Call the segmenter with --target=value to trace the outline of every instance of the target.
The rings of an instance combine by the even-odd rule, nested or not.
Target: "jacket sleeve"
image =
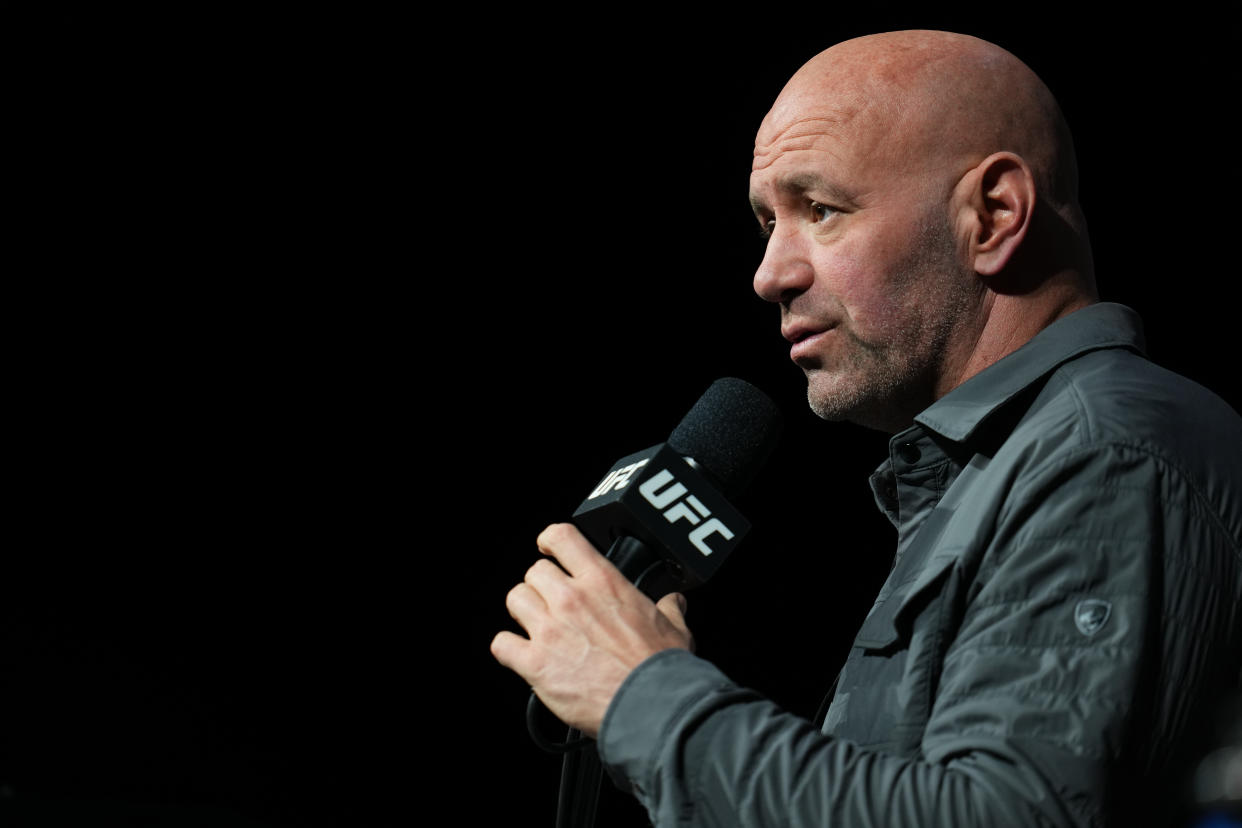
[[[616,783],[628,788],[644,804],[655,826],[868,826],[919,825],[992,826],[1017,824],[1004,815],[987,784],[978,784],[978,775],[1002,779],[1004,787],[1024,783],[1025,770],[998,757],[978,754],[971,772],[940,763],[903,759],[867,750],[820,733],[810,722],[780,710],[775,704],[733,684],[712,665],[682,650],[657,653],[635,671],[610,710],[601,732],[600,752]],[[1025,781],[1034,796],[1042,796],[1039,779]]]
[[[958,596],[919,618],[944,633],[943,659],[927,682],[933,699],[919,749],[909,758],[871,750],[829,735],[732,682],[711,665],[684,651],[662,651],[638,666],[615,697],[600,730],[599,753],[616,782],[635,793],[658,828],[681,826],[1097,825],[1104,820],[1114,773],[1125,764],[1124,778],[1143,778],[1144,764],[1177,741],[1213,658],[1236,632],[1202,634],[1236,624],[1237,558],[1203,514],[1195,494],[1175,472],[1145,453],[1124,450],[1076,453],[1025,481],[1028,497],[1002,515],[975,566],[953,571]],[[1166,549],[1168,537],[1226,554],[1192,562]],[[1088,600],[1108,607],[1108,621],[1097,630],[1080,628],[1081,609]],[[1234,603],[1223,624],[1217,608]],[[1167,684],[1179,686],[1179,693],[1158,693]],[[1228,561],[1228,572],[1212,562]]]
[[[653,655],[630,676],[610,708],[600,733],[600,754],[616,782],[630,789],[646,808],[655,826],[765,826],[886,825],[898,823],[874,803],[926,801],[918,791],[954,786],[954,778],[941,767],[872,753],[822,734],[810,722],[780,710],[775,704],[733,684],[713,666],[685,651],[671,650]],[[909,824],[933,824],[910,813]]]

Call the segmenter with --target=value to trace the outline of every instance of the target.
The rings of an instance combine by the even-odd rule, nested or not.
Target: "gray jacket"
[[[1242,419],[1212,393],[1145,360],[1139,318],[1120,305],[1098,304],[1071,314],[932,405],[890,441],[890,456],[870,480],[879,506],[899,529],[895,565],[855,640],[821,730],[734,683],[709,664],[682,650],[658,652],[631,674],[610,706],[599,736],[599,754],[614,779],[641,799],[656,826],[1106,825],[1140,814],[1139,824],[1151,824],[1163,804],[1177,800],[1200,722],[1242,666]]]

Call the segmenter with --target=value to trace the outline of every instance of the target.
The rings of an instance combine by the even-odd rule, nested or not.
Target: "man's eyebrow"
[[[799,172],[777,177],[774,183],[774,189],[783,194],[801,195],[809,191],[813,191],[823,194],[837,206],[855,206],[855,200],[850,194],[818,174],[810,172]],[[767,205],[756,193],[752,192],[749,199],[753,211],[757,213],[768,209]]]

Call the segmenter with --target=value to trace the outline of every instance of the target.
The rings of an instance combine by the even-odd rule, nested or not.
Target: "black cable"
[[[540,732],[537,720],[539,711],[543,704],[532,690],[527,705],[526,720],[529,733],[537,746],[548,752],[565,754],[581,749],[593,743],[589,738],[581,737],[579,731],[571,728],[565,742],[553,742],[549,740]]]
[[[602,776],[602,765],[595,750],[576,750],[565,755],[563,761],[557,813],[556,828],[591,828],[594,824]],[[571,728],[569,732],[571,741],[580,732]],[[587,739],[589,743],[594,744],[593,740]]]

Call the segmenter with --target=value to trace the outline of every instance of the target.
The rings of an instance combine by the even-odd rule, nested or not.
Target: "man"
[[[1100,825],[1141,815],[1140,825],[1173,816],[1202,718],[1242,668],[1242,423],[1222,400],[1144,360],[1138,319],[1127,308],[1097,302],[1071,138],[1050,92],[1024,64],[996,46],[960,34],[893,32],[840,43],[805,64],[786,85],[758,131],[751,180],[751,206],[769,238],[754,289],[779,307],[792,358],[807,374],[810,407],[825,420],[848,420],[891,432],[890,456],[871,478],[877,502],[899,530],[896,562],[844,665],[822,727],[782,712],[693,655],[681,595],[648,602],[572,526],[552,526],[539,536],[540,559],[506,601],[529,638],[502,631],[491,644],[494,657],[524,677],[554,714],[597,739],[604,764],[643,801],[656,825]]]

